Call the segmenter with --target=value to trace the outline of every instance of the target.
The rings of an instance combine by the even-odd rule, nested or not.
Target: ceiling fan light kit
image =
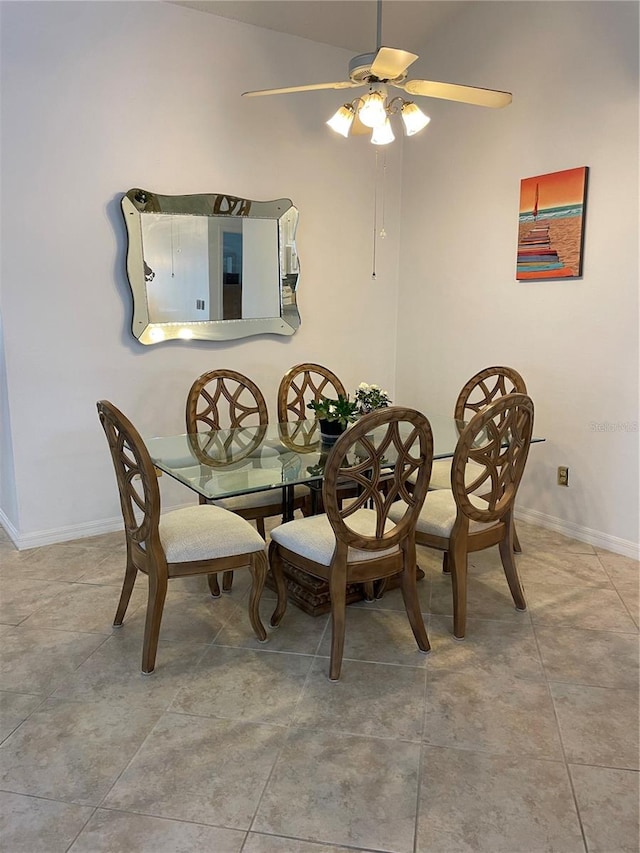
[[[407,80],[407,68],[418,59],[417,55],[400,49],[381,46],[382,0],[377,1],[377,52],[355,56],[349,63],[349,81],[344,81],[244,92],[243,96],[257,96],[329,89],[342,89],[369,86],[369,93],[341,106],[326,123],[336,132],[347,138],[352,130],[357,133],[371,129],[371,142],[376,145],[383,145],[393,141],[394,135],[389,118],[392,114],[400,112],[406,136],[413,136],[426,127],[430,120],[413,101],[406,101],[400,96],[387,100],[388,87],[398,88],[411,95],[436,98],[492,108],[501,108],[511,103],[512,97],[509,92],[449,83],[421,80]]]

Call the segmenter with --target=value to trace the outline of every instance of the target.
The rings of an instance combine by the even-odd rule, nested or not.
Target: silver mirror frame
[[[298,220],[298,211],[289,198],[262,202],[221,194],[201,194],[174,196],[159,195],[139,188],[132,188],[124,195],[121,202],[128,238],[126,270],[133,297],[132,333],[142,344],[149,345],[174,339],[219,341],[237,339],[262,334],[293,335],[299,327],[301,321],[297,305],[297,290],[299,278],[299,268],[295,239]],[[142,232],[142,216],[146,213],[163,213],[175,215],[244,217],[276,220],[278,224],[279,292],[280,315],[275,317],[244,319],[155,323],[150,320],[146,287]]]

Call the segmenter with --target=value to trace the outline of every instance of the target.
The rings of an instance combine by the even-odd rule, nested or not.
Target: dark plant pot
[[[340,421],[330,421],[323,419],[319,419],[321,439],[322,444],[326,445],[330,445],[334,444],[341,434],[345,431],[346,427],[342,425]]]

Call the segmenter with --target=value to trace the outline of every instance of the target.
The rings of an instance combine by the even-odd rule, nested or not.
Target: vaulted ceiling
[[[173,0],[176,4],[254,25],[348,49],[355,53],[370,52],[376,49],[377,21],[377,0]],[[444,20],[462,14],[474,0],[385,0],[382,5],[382,42],[385,46],[396,47],[418,53],[423,50],[431,35]]]

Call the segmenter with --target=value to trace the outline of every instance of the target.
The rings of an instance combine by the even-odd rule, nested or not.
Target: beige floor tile
[[[240,831],[166,819],[106,810],[97,810],[70,849],[68,853],[205,853],[240,853],[246,833]]]
[[[569,766],[581,820],[583,826],[589,853],[637,853],[640,849],[639,799],[640,796],[638,772],[586,766]]]
[[[310,617],[291,604],[279,629],[268,626],[276,595],[266,588],[260,605],[269,643],[258,644],[248,620],[249,572],[236,571],[232,591],[213,600],[204,575],[170,583],[154,674],[139,673],[148,581],[140,575],[123,627],[111,628],[126,560],[123,531],[19,553],[0,529],[0,612],[21,624],[0,624],[0,788],[9,792],[0,806],[0,850],[10,853],[119,853],[192,853],[399,853],[640,853],[637,845],[638,715],[638,563],[520,521],[516,522],[524,553],[517,558],[530,610],[515,612],[496,548],[469,555],[468,633],[463,643],[453,639],[451,579],[442,573],[440,553],[418,546],[418,563],[427,575],[417,587],[433,652],[419,653],[398,590],[348,608],[345,658],[340,682],[329,683],[330,617]],[[581,842],[569,780],[568,761],[586,840]],[[422,784],[416,775],[423,754]]]
[[[526,599],[534,625],[551,625],[561,627],[632,633],[637,633],[637,627],[616,590],[591,587],[575,587],[568,584],[563,585],[533,582],[529,580],[523,582]]]
[[[329,844],[370,848],[398,853],[413,853],[420,746],[400,740],[388,740],[331,733],[292,730],[267,786],[252,827],[253,831],[280,835],[287,834],[301,839]]]
[[[471,751],[448,749],[426,748],[423,761],[416,849],[422,853],[534,853],[585,853],[566,768],[561,762],[544,761],[518,756],[485,755]]]
[[[7,577],[6,573],[0,573],[0,622],[9,625],[18,625],[35,612],[69,591],[71,584],[52,581],[48,582],[15,576]]]
[[[0,682],[5,690],[47,695],[53,691],[64,679],[87,659],[105,640],[104,636],[71,631],[63,631],[28,627],[21,624],[3,635],[0,650]]]
[[[523,554],[534,550],[553,551],[551,552],[564,551],[580,554],[595,554],[596,550],[592,545],[566,536],[558,532],[516,519],[516,526]]]
[[[114,703],[80,703],[49,699],[5,740],[0,751],[0,789],[84,805],[98,805],[122,772],[158,719],[158,712]]]
[[[131,706],[163,711],[167,709],[180,689],[193,678],[196,665],[208,647],[203,644],[160,642],[154,672],[148,675],[141,672],[142,644],[140,637],[118,632],[109,638],[78,667],[61,682],[53,694],[55,698],[77,701],[99,701],[128,702]]]
[[[249,833],[242,853],[344,853],[367,853],[361,849],[352,846],[348,848],[303,841],[297,839],[254,833]]]
[[[230,618],[237,618],[249,624],[248,608],[239,608],[226,596],[215,599],[209,594],[187,594],[177,591],[170,582],[163,611],[159,641],[159,654],[164,642],[194,643],[209,644],[213,641]],[[141,585],[139,591],[141,606],[132,612],[128,611],[121,630],[126,629],[130,634],[139,636],[142,644],[146,614],[147,588]]]
[[[609,576],[604,569],[598,556],[594,554],[576,554],[569,552],[551,552],[537,551],[533,553],[523,553],[516,556],[516,563],[519,575],[523,582],[530,580],[541,583],[564,584],[571,588],[583,586],[612,588],[613,585]]]
[[[286,735],[285,728],[176,714],[165,714],[103,802],[105,807],[157,816],[246,830],[250,825],[271,770]]]
[[[93,812],[93,808],[6,792],[0,792],[0,848],[7,853],[66,853],[70,844],[83,827]]]
[[[41,695],[7,692],[0,692],[0,743],[7,737],[44,701],[44,697]]]
[[[534,680],[544,680],[544,674],[533,628],[529,620],[518,622],[495,621],[472,618],[467,618],[467,631],[463,642],[453,637],[453,618],[433,615],[429,620],[428,629],[432,652],[429,656],[427,666],[429,671],[441,670],[454,672],[467,668],[488,673],[508,673],[513,677]]]
[[[233,602],[234,616],[230,618],[215,639],[215,644],[255,649],[267,648],[271,651],[291,652],[306,655],[316,653],[328,624],[328,616],[324,615],[315,617],[308,615],[290,602],[279,626],[275,629],[270,626],[270,619],[276,604],[275,600],[263,597],[260,603],[261,618],[267,632],[268,642],[264,645],[258,641],[250,625],[247,614],[247,601]]]
[[[38,609],[22,623],[25,627],[104,634],[108,636],[114,631],[113,622],[121,591],[114,586],[96,586],[87,584],[75,583],[66,585],[64,590],[59,593],[55,599]],[[128,614],[133,614],[146,600],[146,595],[137,587],[133,592],[129,605]]]
[[[407,617],[405,613],[370,609],[348,608],[346,624],[344,655],[342,671],[345,678],[348,670],[348,659],[399,664],[416,667],[426,666],[427,655],[419,650]],[[331,635],[329,625],[318,651],[319,655],[328,657],[330,653]]]
[[[97,568],[101,562],[108,556],[97,549],[74,543],[63,543],[17,552],[13,555],[13,559],[3,559],[2,564],[2,576],[6,573],[7,577],[18,576],[27,579],[49,581],[64,581],[71,582],[75,581],[85,574]]]
[[[615,587],[629,614],[636,625],[640,625],[640,590],[637,583],[618,582]]]
[[[423,668],[349,661],[345,663],[340,682],[328,681],[328,659],[317,659],[313,666],[295,711],[293,723],[297,727],[391,738],[419,740],[422,734],[425,687],[425,673]]]
[[[637,635],[570,628],[557,628],[536,624],[535,631],[547,677],[551,681],[607,687],[637,688],[640,676],[639,660],[640,654],[639,639]]]
[[[485,573],[475,576],[471,567],[468,572],[467,591],[467,615],[479,619],[490,619],[524,624],[531,620],[527,611],[517,611],[502,568],[499,573]],[[432,584],[430,613],[440,615],[453,615],[453,600],[450,575],[442,575],[439,581]]]
[[[639,766],[638,722],[639,718],[638,690],[631,690],[551,683],[550,687],[555,706],[567,761],[574,764],[586,764],[638,770]]]
[[[288,654],[229,647],[213,646],[207,649],[196,671],[190,673],[188,681],[181,687],[170,708],[173,712],[238,720],[245,722],[260,722],[286,726],[291,720],[313,660],[311,656]]]
[[[436,670],[428,671],[424,739],[428,744],[494,753],[531,756],[537,758],[562,759],[562,750],[553,705],[546,683],[513,678],[509,675],[477,671],[471,666],[454,671]]]
[[[126,555],[126,543],[124,529],[120,530],[85,538],[78,540],[74,540],[76,544],[88,547],[93,547],[99,549],[105,553],[112,553],[118,551]]]
[[[640,580],[640,562],[629,557],[601,549],[595,549],[598,557],[605,570],[615,584],[620,583],[633,583],[638,584]]]

